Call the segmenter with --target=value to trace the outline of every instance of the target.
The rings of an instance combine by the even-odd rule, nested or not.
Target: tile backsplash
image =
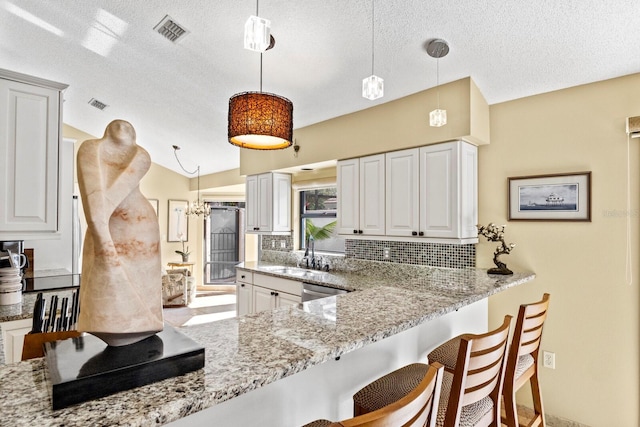
[[[261,235],[261,246],[262,250],[267,250],[283,252],[289,252],[293,250],[293,236]]]
[[[351,259],[397,263],[452,268],[476,267],[476,249],[475,244],[454,244],[376,240],[345,239],[345,253],[343,258],[347,261]],[[262,241],[261,245],[262,251],[273,252],[294,252],[293,245],[293,238],[289,236],[266,236],[261,236]],[[289,254],[293,260],[303,256],[297,252]],[[389,253],[389,258],[384,258],[385,248]]]
[[[476,251],[475,244],[455,244],[412,242],[404,242],[380,240],[373,240],[347,239],[345,246],[345,256],[349,258],[378,261],[392,262],[406,264],[424,265],[436,267],[459,268],[476,267]],[[384,257],[385,249],[388,249],[389,258]]]

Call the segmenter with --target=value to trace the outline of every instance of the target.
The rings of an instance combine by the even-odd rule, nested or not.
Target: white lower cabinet
[[[250,272],[243,270],[237,270],[236,277],[236,283],[237,291],[236,295],[237,303],[237,315],[240,316],[274,309],[278,307],[293,306],[302,303],[302,284],[298,281],[279,278],[277,277]]]
[[[0,323],[0,327],[2,334],[2,339],[4,344],[5,360],[5,364],[21,362],[22,357],[22,352],[24,340],[24,336],[31,331],[32,325],[32,318],[18,320]]]
[[[253,304],[253,296],[252,291],[253,285],[244,283],[237,283],[236,301],[237,309],[237,315],[240,316],[245,315],[251,313]]]

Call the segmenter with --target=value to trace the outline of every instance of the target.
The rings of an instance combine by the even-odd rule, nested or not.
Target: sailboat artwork
[[[578,211],[578,204],[579,184],[540,185],[531,185],[519,186],[519,211],[555,211],[574,212]]]

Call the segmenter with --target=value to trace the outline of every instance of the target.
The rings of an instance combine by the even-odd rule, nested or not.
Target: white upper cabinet
[[[418,163],[419,149],[418,148],[386,153],[386,234],[390,236],[417,236],[419,227],[419,196]]]
[[[477,147],[462,141],[456,141],[447,143],[428,146],[420,148],[420,233],[424,233],[424,237],[451,239],[477,239]]]
[[[385,174],[385,161],[384,154],[339,161],[337,167],[338,205],[338,233],[352,235],[385,235],[385,194],[384,190]]]
[[[291,175],[282,173],[267,173],[258,175],[254,175],[246,177],[246,232],[251,233],[278,234],[289,234],[291,230]]]
[[[0,69],[0,161],[0,237],[5,237],[15,233],[24,236],[50,233],[58,232],[58,172],[62,119],[61,114],[62,90],[68,86]]]
[[[338,205],[339,233],[346,234],[367,235],[377,235],[396,238],[429,239],[433,242],[462,243],[477,243],[477,147],[463,141],[454,141],[338,162]]]

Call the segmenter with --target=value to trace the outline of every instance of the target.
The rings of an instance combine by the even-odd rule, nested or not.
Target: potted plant
[[[308,217],[305,222],[305,256],[308,256],[309,249],[313,241],[324,240],[330,238],[338,222],[336,221],[331,222],[321,227],[315,225]]]
[[[178,250],[174,251],[177,253],[181,255],[182,257],[182,262],[188,262],[189,260],[189,256],[190,252],[189,251],[189,247],[187,246],[185,250],[185,241],[183,240],[181,240],[182,244],[182,251]]]

